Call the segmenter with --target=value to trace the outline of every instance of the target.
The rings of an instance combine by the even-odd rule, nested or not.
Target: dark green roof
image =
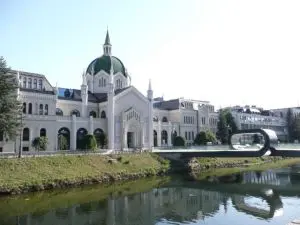
[[[110,74],[111,64],[111,59],[113,64],[114,74],[121,72],[126,78],[127,76],[127,74],[125,72],[125,68],[123,64],[120,59],[116,58],[118,57],[111,56],[111,58],[110,60],[110,56],[109,56],[104,55],[98,58],[97,58],[90,63],[87,69],[87,73],[92,73],[92,69],[94,68],[94,74],[96,74],[100,71],[103,70],[107,73]]]

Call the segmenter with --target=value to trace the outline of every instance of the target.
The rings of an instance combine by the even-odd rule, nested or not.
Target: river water
[[[7,225],[126,225],[145,225],[204,224],[208,225],[225,224],[240,224],[247,225],[272,224],[285,225],[295,219],[300,219],[300,202],[299,198],[300,190],[300,164],[285,168],[269,170],[261,172],[249,171],[231,174],[227,172],[226,175],[217,176],[210,173],[195,181],[184,177],[167,177],[155,178],[103,186],[90,186],[86,187],[24,195],[12,197],[0,197],[0,225]]]

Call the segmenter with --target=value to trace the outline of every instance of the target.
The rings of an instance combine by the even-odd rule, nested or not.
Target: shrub
[[[86,149],[95,151],[97,148],[97,142],[95,136],[91,134],[89,134],[85,136],[84,139],[84,146],[86,146]]]
[[[185,146],[186,142],[184,138],[181,136],[176,136],[174,139],[174,146]]]
[[[47,148],[48,142],[48,138],[45,136],[41,136],[43,137],[36,137],[32,142],[32,147],[34,147],[36,151],[45,151]]]
[[[206,145],[208,141],[209,142],[215,143],[217,140],[215,135],[210,131],[202,131],[196,135],[194,142],[194,144],[199,145]]]

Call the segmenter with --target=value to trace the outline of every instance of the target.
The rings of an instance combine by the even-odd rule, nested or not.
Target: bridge
[[[300,149],[300,145],[296,146],[299,148],[282,148],[282,145],[279,145],[278,138],[275,131],[268,129],[251,129],[247,130],[241,130],[237,132],[230,137],[230,144],[227,146],[206,146],[206,150],[194,148],[188,149],[154,149],[152,152],[157,154],[165,158],[176,160],[180,160],[187,159],[195,157],[261,157],[266,155],[273,156],[300,157]]]

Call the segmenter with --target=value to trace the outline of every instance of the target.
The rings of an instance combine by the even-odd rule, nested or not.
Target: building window
[[[26,103],[23,103],[23,113],[26,114]]]
[[[25,141],[29,141],[29,128],[24,128],[23,131],[23,139],[21,140]]]
[[[76,110],[72,110],[71,112],[71,116],[74,115],[77,117],[80,117],[80,112],[79,111],[75,109]]]
[[[1,130],[0,135],[0,141],[3,141],[4,135],[4,134]]]
[[[40,129],[40,137],[46,137],[46,130],[47,129],[44,128]]]
[[[188,132],[188,139],[191,140],[191,132]]]
[[[31,90],[32,86],[32,79],[30,78],[28,78],[28,88],[30,88]]]
[[[96,112],[94,111],[92,111],[88,114],[94,118],[96,118]]]
[[[167,117],[163,117],[162,122],[168,122],[168,121]]]
[[[101,114],[101,118],[105,118],[104,119],[106,118],[106,114],[105,111],[102,111]]]
[[[56,115],[59,116],[63,116],[63,112],[60,108],[56,108]]]
[[[102,78],[99,79],[99,87],[106,87],[106,79],[102,77]]]
[[[43,104],[40,104],[39,107],[39,115],[43,115]]]
[[[154,122],[158,122],[158,117],[156,116],[154,116],[153,119]]]
[[[25,76],[23,79],[23,88],[26,88],[27,80],[27,78]]]
[[[168,144],[168,134],[166,130],[163,130],[161,134],[161,144]]]
[[[29,151],[29,147],[23,147],[22,150],[24,152]]]
[[[37,79],[34,79],[34,89],[37,89]]]
[[[29,103],[28,108],[28,114],[32,114],[32,103]]]
[[[3,148],[1,146],[0,148],[0,152],[3,152]]]
[[[187,141],[188,136],[187,132],[185,132],[185,138]]]
[[[39,89],[42,90],[42,80],[40,78],[39,83]]]
[[[45,104],[45,115],[48,115],[48,104]]]
[[[192,130],[192,140],[194,140],[194,132]]]

